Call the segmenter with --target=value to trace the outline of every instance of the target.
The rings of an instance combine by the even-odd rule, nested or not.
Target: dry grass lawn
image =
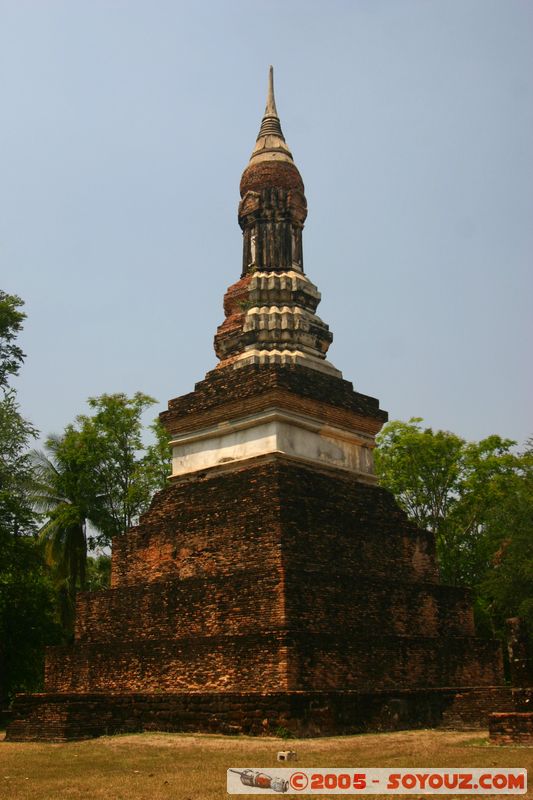
[[[226,769],[231,766],[267,767],[283,766],[276,761],[277,750],[290,748],[298,753],[298,766],[435,767],[527,767],[533,784],[533,747],[500,747],[489,745],[482,732],[454,732],[425,730],[320,739],[290,740],[157,733],[106,737],[83,742],[60,744],[28,744],[0,741],[0,798],[8,800],[56,800],[60,798],[95,800],[215,800],[226,798]],[[533,786],[526,796],[533,799]]]

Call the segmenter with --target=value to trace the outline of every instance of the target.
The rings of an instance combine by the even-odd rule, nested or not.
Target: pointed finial
[[[278,116],[276,106],[274,92],[273,67],[270,64],[269,71],[267,101],[265,111],[265,116]]]
[[[256,164],[265,161],[282,161],[294,164],[292,155],[283,135],[277,110],[274,93],[273,68],[271,65],[269,71],[266,107],[255,146],[250,158],[250,163]]]
[[[275,103],[273,81],[273,67],[269,67],[269,75],[266,107],[261,126],[257,139],[266,136],[274,136],[278,137],[285,142],[282,131]]]

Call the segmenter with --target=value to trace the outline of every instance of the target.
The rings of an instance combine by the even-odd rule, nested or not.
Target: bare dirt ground
[[[61,744],[0,742],[0,798],[8,800],[56,800],[60,798],[92,800],[218,800],[229,797],[226,792],[226,771],[228,767],[243,766],[265,768],[284,765],[277,763],[276,755],[279,750],[294,749],[298,755],[297,766],[311,767],[525,767],[533,777],[533,747],[502,747],[489,745],[486,732],[475,731],[459,732],[425,730],[319,739],[291,740],[154,733],[108,737],[88,741]],[[521,797],[533,798],[533,788]]]

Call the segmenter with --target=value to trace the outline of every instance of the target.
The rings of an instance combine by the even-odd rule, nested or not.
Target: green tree
[[[146,472],[147,479],[151,494],[156,491],[165,487],[171,474],[172,470],[171,451],[169,445],[169,436],[167,431],[157,417],[149,427],[155,440],[147,446],[145,454],[143,458],[143,467]]]
[[[50,436],[46,442],[46,453],[34,453],[34,470],[37,480],[33,498],[34,508],[47,517],[40,532],[48,562],[52,568],[61,600],[62,621],[67,631],[72,631],[76,591],[94,587],[98,582],[94,562],[89,562],[91,570],[89,586],[87,580],[88,548],[108,546],[115,535],[120,535],[135,523],[148,506],[154,491],[162,486],[169,471],[168,445],[162,427],[156,422],[151,427],[156,438],[154,444],[144,447],[142,415],[155,401],[145,394],[137,393],[129,399],[125,394],[107,394],[89,399],[88,403],[94,414],[77,416],[75,425],[69,425],[61,436]],[[101,579],[105,582],[105,562],[101,561]]]
[[[8,294],[0,289],[0,388],[5,389],[8,385],[9,379],[18,374],[25,356],[20,347],[16,342],[16,338],[23,328],[23,322],[26,316],[20,309],[24,304],[20,297]]]
[[[0,547],[7,546],[7,538],[32,532],[34,524],[34,516],[28,503],[28,492],[31,481],[31,467],[27,449],[29,442],[37,433],[36,429],[21,415],[14,388],[10,387],[9,380],[18,374],[24,357],[21,348],[14,342],[21,329],[25,314],[19,310],[23,303],[16,295],[10,296],[0,290]]]
[[[98,455],[91,446],[88,437],[69,425],[62,436],[49,436],[45,443],[45,452],[33,451],[33,469],[34,481],[32,499],[34,509],[47,519],[40,531],[40,539],[43,544],[46,560],[51,569],[60,601],[61,619],[65,632],[72,633],[74,619],[75,597],[77,590],[86,588],[87,534],[89,522],[98,530],[106,526],[109,517],[98,471]]]
[[[62,631],[57,614],[57,598],[53,583],[43,562],[41,550],[34,538],[26,536],[18,536],[11,539],[3,549],[2,564],[0,568],[0,709],[18,692],[26,691],[30,692],[42,689],[45,645],[62,643]]]
[[[452,433],[423,428],[420,419],[414,418],[407,422],[394,421],[387,424],[377,438],[376,469],[381,484],[391,491],[412,521],[435,534],[437,556],[444,582],[474,588],[476,623],[480,632],[503,634],[505,618],[517,615],[528,619],[533,633],[533,456],[531,444],[524,454],[513,452],[515,442],[492,435],[479,442],[469,443]]]
[[[496,480],[494,488],[494,500],[487,514],[486,532],[490,554],[490,565],[480,583],[480,592],[494,621],[496,630],[503,633],[505,620],[509,617],[521,616],[526,622],[533,637],[533,441],[530,441],[519,459],[519,465],[515,473]]]
[[[21,416],[14,390],[6,390],[0,398],[0,545],[8,537],[26,535],[35,532],[35,518],[29,502],[29,496],[32,480],[31,461],[27,449],[30,441],[37,433],[35,428]]]
[[[485,534],[488,512],[495,505],[498,487],[504,478],[515,475],[519,463],[512,451],[515,442],[492,435],[477,443],[469,443],[453,433],[422,428],[420,418],[414,418],[407,422],[393,421],[387,424],[377,438],[376,469],[381,484],[391,491],[412,520],[421,527],[434,533],[441,572],[444,582],[456,585],[476,585],[486,570],[490,556],[490,546]]]
[[[35,536],[37,521],[30,502],[33,478],[28,446],[37,431],[21,414],[10,380],[18,374],[24,358],[21,348],[16,343],[16,338],[21,329],[25,315],[21,310],[22,302],[17,296],[0,292],[0,703],[4,703],[15,691],[40,689],[44,644],[59,641],[60,631],[55,612],[55,595]]]
[[[98,591],[106,589],[110,586],[111,572],[111,559],[109,555],[100,552],[93,556],[89,556],[87,562],[87,588],[91,591]]]
[[[123,533],[138,521],[139,517],[147,508],[155,489],[159,488],[160,476],[156,467],[157,460],[155,450],[147,452],[143,442],[142,414],[156,402],[153,398],[138,391],[131,399],[122,393],[106,394],[88,399],[89,406],[95,412],[91,415],[81,415],[76,419],[80,434],[87,444],[87,450],[91,449],[91,469],[95,469],[98,488],[104,499],[106,515],[98,526],[100,533],[96,540],[97,545],[109,545],[113,537]]]

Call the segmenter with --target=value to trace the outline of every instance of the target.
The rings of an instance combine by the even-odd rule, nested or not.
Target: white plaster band
[[[182,475],[232,462],[238,462],[266,454],[277,452],[311,463],[340,468],[363,477],[366,482],[375,480],[373,473],[372,449],[374,445],[373,437],[339,427],[323,424],[312,418],[275,408],[236,420],[230,421],[198,431],[174,437],[171,442],[173,457],[173,476]]]
[[[272,407],[250,415],[231,420],[227,420],[198,430],[175,435],[169,443],[171,447],[223,435],[256,427],[265,423],[276,421],[285,422],[312,432],[371,448],[375,448],[375,441],[372,435],[340,426],[336,426],[322,422],[318,418],[276,407]]]

